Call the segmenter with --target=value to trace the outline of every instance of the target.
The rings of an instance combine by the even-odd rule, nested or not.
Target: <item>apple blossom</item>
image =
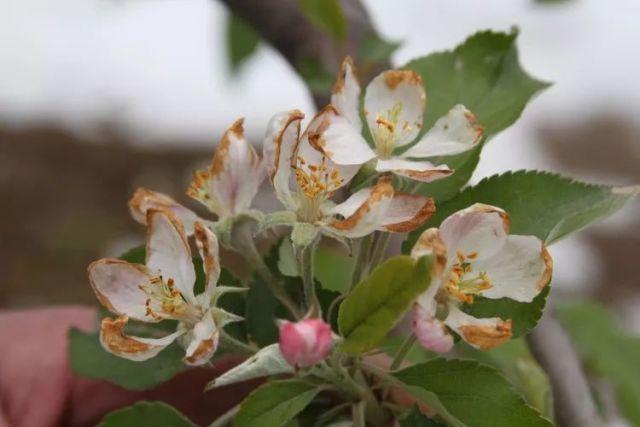
[[[279,346],[284,359],[291,365],[295,367],[309,367],[325,359],[330,352],[332,347],[332,335],[331,326],[320,319],[316,318],[309,318],[295,322],[283,321],[280,326],[279,335]]]

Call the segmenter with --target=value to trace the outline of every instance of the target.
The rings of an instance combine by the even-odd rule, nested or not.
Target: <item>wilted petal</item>
[[[291,165],[292,159],[300,133],[300,124],[305,115],[298,110],[293,110],[289,112],[282,112],[277,114],[270,120],[264,140],[263,145],[263,155],[269,177],[273,184],[277,196],[284,206],[291,210],[297,209],[297,205],[291,193],[289,182],[292,170]]]
[[[172,198],[167,195],[144,188],[140,187],[136,191],[128,203],[129,209],[132,216],[138,223],[146,224],[146,214],[149,209],[162,210],[168,210],[178,217],[185,227],[187,234],[193,234],[193,223],[199,218],[194,212],[177,202]]]
[[[394,193],[393,198],[384,218],[381,229],[386,231],[397,232],[409,232],[415,230],[434,214],[436,210],[433,199],[419,195],[404,193]]]
[[[196,324],[191,332],[191,340],[186,350],[186,354],[183,360],[187,365],[194,366],[198,366],[206,363],[213,355],[218,347],[219,335],[220,331],[216,326],[210,313],[208,311],[202,320]]]
[[[474,270],[485,272],[491,287],[482,291],[482,295],[489,298],[500,298],[505,297],[522,302],[530,302],[547,285],[551,278],[553,263],[543,243],[537,237],[512,235],[507,237],[506,243],[490,257],[479,260],[473,264]]]
[[[384,221],[386,213],[393,197],[394,192],[390,177],[381,177],[373,188],[362,190],[354,194],[344,202],[336,206],[331,212],[335,213],[346,214],[344,220],[335,220],[329,224],[330,228],[339,234],[351,238],[362,237],[378,229]]]
[[[401,146],[412,142],[418,134],[422,125],[426,96],[421,78],[417,73],[411,70],[391,70],[382,73],[372,80],[367,87],[364,101],[365,115],[370,130],[375,140],[379,127],[388,127],[389,123],[393,125],[393,136],[397,146]]]
[[[124,315],[137,320],[148,321],[157,321],[152,316],[148,314],[145,305],[148,297],[142,289],[143,285],[150,286],[151,275],[145,266],[130,263],[116,259],[101,259],[90,264],[88,268],[89,281],[98,299],[105,308],[118,315]]]
[[[458,154],[470,149],[481,140],[483,132],[483,128],[477,123],[474,115],[462,105],[456,105],[444,116],[437,121],[434,125],[416,144],[403,154],[403,156],[416,158],[438,156],[445,156]]]
[[[360,96],[361,88],[355,72],[355,67],[351,58],[346,56],[341,65],[341,68],[337,76],[332,90],[331,103],[337,109],[341,116],[345,117],[350,123],[358,134],[361,134],[362,124],[359,113],[360,101]]]
[[[469,256],[477,261],[488,258],[501,249],[507,238],[510,223],[508,215],[501,209],[496,207],[478,203],[453,214],[443,221],[440,227],[440,235],[448,250],[450,259],[454,261],[458,253]]]
[[[512,336],[512,324],[511,320],[504,321],[499,318],[476,318],[465,313],[453,305],[449,305],[449,314],[444,322],[459,335],[469,344],[482,350],[488,350],[500,345],[509,340]]]
[[[412,311],[412,329],[416,337],[422,346],[428,350],[440,353],[446,353],[450,351],[454,344],[453,336],[448,332],[444,323],[431,315],[419,304],[414,304]]]
[[[182,295],[189,304],[196,304],[193,288],[195,281],[195,275],[190,248],[182,224],[170,212],[149,210],[147,214],[148,228],[146,250],[146,265],[152,273],[160,275],[165,282],[172,280],[175,287]]]
[[[219,258],[219,245],[216,235],[210,229],[199,222],[195,222],[195,240],[203,262],[203,266],[206,278],[203,302],[207,309],[219,278],[221,270]]]
[[[184,330],[179,330],[174,333],[160,339],[145,338],[127,335],[123,329],[127,322],[128,318],[124,316],[116,319],[104,318],[101,323],[100,334],[100,342],[105,350],[120,357],[135,361],[145,361],[155,356],[162,350],[184,333]]]
[[[287,321],[284,321],[280,327],[279,340],[279,346],[283,356],[286,361],[293,366],[302,367],[308,367],[320,362],[327,357],[331,350],[332,346],[332,333],[330,325],[319,319],[311,318],[313,319],[304,319],[295,323]]]
[[[238,119],[224,134],[214,154],[211,165],[207,170],[195,172],[195,177],[187,193],[191,197],[199,201],[220,217],[230,216],[248,210],[264,177],[263,165],[254,148],[244,137],[243,119]]]
[[[452,174],[453,170],[449,169],[446,165],[435,165],[427,161],[421,161],[409,160],[398,157],[394,157],[385,160],[379,159],[376,165],[376,170],[380,172],[392,172],[398,175],[407,177],[413,180],[425,183],[444,178]]]

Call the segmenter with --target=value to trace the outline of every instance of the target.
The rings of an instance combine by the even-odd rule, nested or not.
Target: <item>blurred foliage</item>
[[[226,41],[229,60],[232,71],[238,71],[241,65],[255,53],[260,43],[260,38],[253,28],[240,18],[231,13],[226,23]]]
[[[340,0],[298,0],[299,8],[312,23],[319,28],[324,30],[329,34],[337,41],[343,41],[346,37],[348,28]]]
[[[154,426],[173,427],[195,427],[195,425],[183,415],[174,408],[162,402],[149,402],[141,401],[129,407],[111,412],[100,422],[99,427],[138,427],[143,425],[150,427]]]

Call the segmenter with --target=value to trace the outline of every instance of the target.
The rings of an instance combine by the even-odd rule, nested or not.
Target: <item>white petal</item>
[[[435,297],[442,285],[444,280],[443,274],[447,264],[447,254],[445,245],[441,239],[437,228],[429,228],[422,233],[412,248],[410,255],[413,259],[419,259],[420,257],[429,255],[433,257],[433,262],[431,272],[432,279],[428,289],[424,292],[416,299],[416,303],[419,304],[428,316],[434,317],[436,313],[437,303]]]
[[[458,154],[470,149],[481,140],[483,132],[483,128],[477,124],[476,120],[473,114],[462,105],[456,105],[444,116],[437,120],[433,127],[412,147],[402,155],[406,157],[420,158],[436,156],[445,156]]]
[[[193,234],[193,223],[199,218],[194,212],[177,202],[172,198],[164,194],[140,187],[135,192],[128,204],[132,216],[138,223],[146,224],[146,214],[149,209],[153,209],[160,210],[165,209],[169,210],[178,217],[185,227],[187,234]]]
[[[366,187],[349,196],[348,199],[341,203],[333,206],[329,209],[325,210],[327,215],[338,215],[342,216],[346,218],[354,214],[361,205],[370,197],[374,187]]]
[[[346,57],[343,61],[332,90],[331,103],[337,109],[341,116],[345,117],[351,124],[358,134],[361,134],[362,124],[359,113],[360,107],[360,93],[361,91],[360,84],[356,76],[354,64],[350,57]]]
[[[497,346],[509,340],[512,335],[512,325],[511,320],[504,321],[499,318],[476,318],[463,312],[454,305],[449,305],[449,314],[445,320],[445,324],[455,331],[457,334],[469,344],[482,350],[488,350]]]
[[[322,152],[334,162],[341,165],[360,165],[368,161],[376,156],[375,152],[370,148],[358,129],[353,126],[346,118],[336,113],[330,105],[323,110],[321,119],[325,122],[317,129],[318,135],[314,142],[316,146],[322,150]]]
[[[502,248],[506,241],[509,227],[509,219],[507,214],[499,208],[478,203],[453,214],[443,221],[440,227],[440,236],[446,245],[450,262],[455,262],[458,251],[466,256],[472,254],[473,258],[478,261],[489,257]]]
[[[195,281],[195,274],[189,245],[183,227],[175,217],[168,212],[149,210],[147,216],[148,228],[146,250],[146,264],[152,274],[159,274],[165,282],[172,278],[176,288],[189,304],[196,304],[193,288]]]
[[[291,165],[292,157],[299,139],[300,129],[300,124],[304,116],[299,110],[293,110],[289,112],[282,112],[275,115],[269,122],[263,144],[263,154],[266,165],[267,171],[272,182],[277,196],[284,206],[291,210],[297,210],[297,205],[291,193],[289,182],[292,170]]]
[[[264,177],[264,170],[262,162],[251,144],[244,138],[243,119],[238,119],[224,134],[216,150],[209,169],[195,173],[195,178],[188,191],[188,195],[199,201],[220,217],[230,216],[248,210]]]
[[[381,230],[396,232],[409,232],[415,230],[434,214],[436,210],[434,200],[420,195],[396,192],[386,213],[385,218],[382,224]]]
[[[348,205],[345,207],[336,206],[336,212],[342,211],[347,212],[354,211],[351,215],[342,220],[335,220],[329,224],[330,229],[335,232],[349,238],[353,238],[362,237],[378,229],[384,221],[384,216],[392,200],[394,191],[391,183],[391,179],[387,177],[381,177],[376,184],[371,190],[366,199],[353,211],[353,207],[356,204],[348,199],[343,203]],[[363,193],[358,192],[350,197],[355,197],[358,202],[363,199]]]
[[[426,161],[421,161],[409,160],[398,157],[393,157],[386,160],[378,160],[376,167],[376,171],[383,172],[390,171],[398,175],[407,177],[413,180],[426,183],[447,177],[454,172],[445,165],[434,165],[430,162]]]
[[[155,321],[152,316],[147,315],[145,304],[148,297],[145,292],[141,289],[141,285],[148,285],[150,281],[150,274],[145,266],[130,263],[116,259],[102,259],[89,264],[88,271],[89,279],[96,296],[105,308],[118,315],[125,315],[134,319],[146,321]]]
[[[206,363],[213,355],[218,347],[219,335],[219,331],[215,324],[210,312],[207,312],[202,320],[196,324],[191,332],[191,340],[186,350],[186,354],[183,360],[187,365],[194,366],[198,366]]]
[[[202,259],[206,279],[204,292],[203,303],[206,304],[205,309],[209,308],[210,301],[221,273],[219,254],[219,245],[216,235],[210,229],[199,222],[195,222],[195,240]]]
[[[155,356],[185,332],[184,330],[179,330],[165,337],[156,339],[139,337],[127,335],[124,331],[124,327],[127,322],[127,317],[121,317],[116,319],[104,318],[101,323],[100,336],[100,342],[105,350],[120,357],[135,361],[145,361]]]
[[[474,270],[487,273],[491,288],[483,291],[482,295],[489,298],[500,298],[505,297],[522,302],[530,302],[550,281],[552,270],[552,261],[543,243],[537,237],[512,235],[508,236],[505,244],[489,258],[485,258],[473,263]]]
[[[422,126],[426,97],[420,76],[412,70],[391,70],[382,73],[372,80],[367,87],[364,101],[365,115],[370,130],[375,139],[378,127],[382,125],[376,122],[380,118],[390,120],[390,111],[400,108],[397,120],[394,124],[394,139],[398,147],[412,142],[418,134]]]

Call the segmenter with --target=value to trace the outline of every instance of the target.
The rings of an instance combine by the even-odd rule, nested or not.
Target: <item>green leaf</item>
[[[174,408],[162,402],[149,402],[143,401],[129,407],[114,411],[106,415],[99,425],[101,427],[137,427],[141,426],[150,427],[195,427],[196,425]]]
[[[353,290],[341,304],[338,319],[340,332],[345,338],[341,348],[347,352],[363,352],[371,349],[380,343],[406,312],[417,297],[427,289],[431,281],[430,273],[432,261],[430,257],[422,257],[418,262],[407,256],[397,256],[389,259],[373,271],[371,275],[355,286]]]
[[[149,389],[170,379],[178,373],[186,368],[182,361],[185,352],[175,343],[163,350],[155,357],[143,362],[136,362],[121,358],[105,351],[100,344],[97,333],[87,333],[71,328],[70,333],[69,355],[71,367],[74,373],[81,376],[94,379],[101,379],[128,389],[138,390]]]
[[[400,47],[401,43],[399,42],[385,40],[376,33],[374,32],[365,34],[362,41],[358,54],[359,63],[364,67],[371,65],[388,61],[391,55]]]
[[[483,180],[475,186],[466,189],[454,198],[439,205],[436,214],[419,229],[411,233],[403,247],[404,252],[409,251],[423,230],[430,227],[437,227],[445,218],[459,210],[478,202],[493,205],[504,209],[511,217],[511,233],[521,235],[533,235],[550,244],[568,235],[610,215],[622,207],[640,191],[640,187],[613,187],[583,183],[550,173],[535,171],[516,171],[490,177]]]
[[[559,318],[568,330],[572,338],[588,368],[594,375],[608,378],[614,384],[618,405],[623,413],[633,425],[640,425],[640,406],[637,401],[640,393],[640,338],[624,333],[604,307],[594,302],[584,301],[580,302],[559,304],[556,308]]]
[[[428,418],[421,413],[417,407],[414,407],[409,413],[406,417],[400,420],[400,427],[446,427],[446,425],[438,422],[432,419]]]
[[[278,341],[278,329],[275,323],[276,313],[279,303],[267,285],[259,275],[255,274],[248,291],[246,302],[246,327],[249,338],[261,347]]]
[[[146,260],[146,250],[144,245],[139,245],[141,246],[134,247],[130,249],[120,256],[119,259],[126,261],[130,263],[139,264],[145,264]]]
[[[226,35],[227,43],[227,47],[230,63],[233,71],[237,71],[244,61],[253,55],[257,48],[260,40],[253,28],[240,18],[231,13],[227,21]]]
[[[340,0],[298,0],[299,7],[304,14],[314,25],[330,34],[336,40],[341,41],[346,38],[347,30],[347,22],[345,18]]]
[[[454,417],[463,425],[470,427],[552,427],[552,423],[543,417],[534,409],[526,404],[522,397],[516,393],[510,383],[495,369],[473,361],[447,360],[440,358],[407,368],[392,375],[410,387],[409,390],[415,392],[416,388],[428,393],[433,393],[448,413],[447,417]]]
[[[314,259],[314,269],[316,278],[321,284],[323,289],[340,292],[344,291],[350,283],[355,265],[355,259],[344,254],[334,248],[323,246],[319,246],[315,252]]]
[[[280,427],[292,419],[309,404],[314,397],[322,390],[318,387],[300,380],[275,381],[265,384],[251,393],[243,402],[235,419],[235,427]]]
[[[296,69],[298,73],[303,79],[310,90],[316,94],[329,94],[333,84],[334,76],[333,74],[329,72],[319,60],[311,58],[307,58],[300,61],[296,64]]]

